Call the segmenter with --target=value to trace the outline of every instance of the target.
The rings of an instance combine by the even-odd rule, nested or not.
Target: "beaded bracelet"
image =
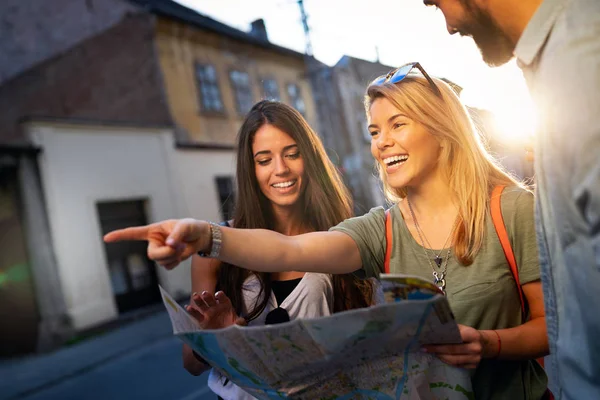
[[[501,350],[501,340],[500,336],[496,330],[494,330],[492,331],[496,334],[498,342],[498,349],[496,354],[494,358],[498,358],[500,354]]]

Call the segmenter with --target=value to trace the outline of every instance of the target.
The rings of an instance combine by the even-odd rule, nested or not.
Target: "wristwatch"
[[[209,255],[204,252],[198,252],[198,255],[202,257],[215,258],[219,257],[222,244],[222,233],[221,229],[219,225],[212,222],[209,222],[210,225],[211,237],[212,238],[210,251]]]

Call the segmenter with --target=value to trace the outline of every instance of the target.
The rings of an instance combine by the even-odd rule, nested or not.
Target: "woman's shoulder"
[[[518,214],[523,213],[530,213],[532,210],[534,202],[534,195],[530,190],[517,186],[508,186],[503,190],[501,200],[502,210],[503,214],[510,213]]]
[[[328,286],[332,286],[332,275],[330,274],[321,273],[313,272],[306,272],[302,280],[303,283],[310,283],[319,282],[324,284]]]
[[[385,218],[385,209],[381,206],[376,206],[378,207],[371,208],[370,211],[362,215],[349,218],[343,221],[337,225],[329,229],[331,230],[337,230],[352,229],[356,227],[372,225],[374,223],[383,222]]]
[[[515,199],[522,198],[529,198],[533,199],[533,192],[530,190],[520,186],[514,185],[510,185],[512,186],[507,186],[503,189],[502,193],[502,197],[505,198]]]
[[[298,300],[318,302],[324,294],[327,298],[332,299],[334,294],[333,276],[329,274],[307,272],[302,278],[300,282],[298,283],[299,289],[296,293]]]
[[[368,213],[364,214],[364,216],[369,215],[381,215],[386,213],[387,208],[386,208],[382,206],[377,206],[372,208],[371,208]],[[395,207],[396,205],[395,203],[391,208]]]
[[[379,219],[385,217],[386,210],[387,209],[382,206],[378,206],[371,208],[368,212],[362,215],[353,217],[348,220],[351,220],[372,219]]]

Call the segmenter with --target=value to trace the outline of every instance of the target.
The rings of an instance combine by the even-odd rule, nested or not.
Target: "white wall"
[[[117,317],[117,311],[111,286],[96,207],[96,202],[147,198],[149,207],[147,216],[150,222],[171,218],[191,216],[220,220],[218,199],[214,175],[233,175],[232,152],[190,151],[178,151],[174,149],[172,132],[168,130],[100,127],[61,124],[37,123],[26,126],[32,141],[43,149],[39,157],[42,181],[50,223],[50,228],[57,259],[60,278],[68,311],[76,329],[86,328]],[[189,261],[172,271],[158,268],[159,283],[174,296],[190,293]]]
[[[235,156],[234,151],[210,150],[179,150],[175,152],[174,170],[177,177],[184,203],[185,216],[218,222],[222,220],[220,206],[215,177],[220,176],[235,176]]]

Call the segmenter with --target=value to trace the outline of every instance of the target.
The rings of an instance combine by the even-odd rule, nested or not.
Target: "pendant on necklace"
[[[443,260],[442,259],[441,257],[437,256],[436,256],[434,260],[437,265],[438,268],[440,268]]]
[[[446,294],[445,287],[446,287],[445,274],[444,272],[438,273],[437,271],[433,271],[434,280],[434,284],[437,285],[444,295]]]

